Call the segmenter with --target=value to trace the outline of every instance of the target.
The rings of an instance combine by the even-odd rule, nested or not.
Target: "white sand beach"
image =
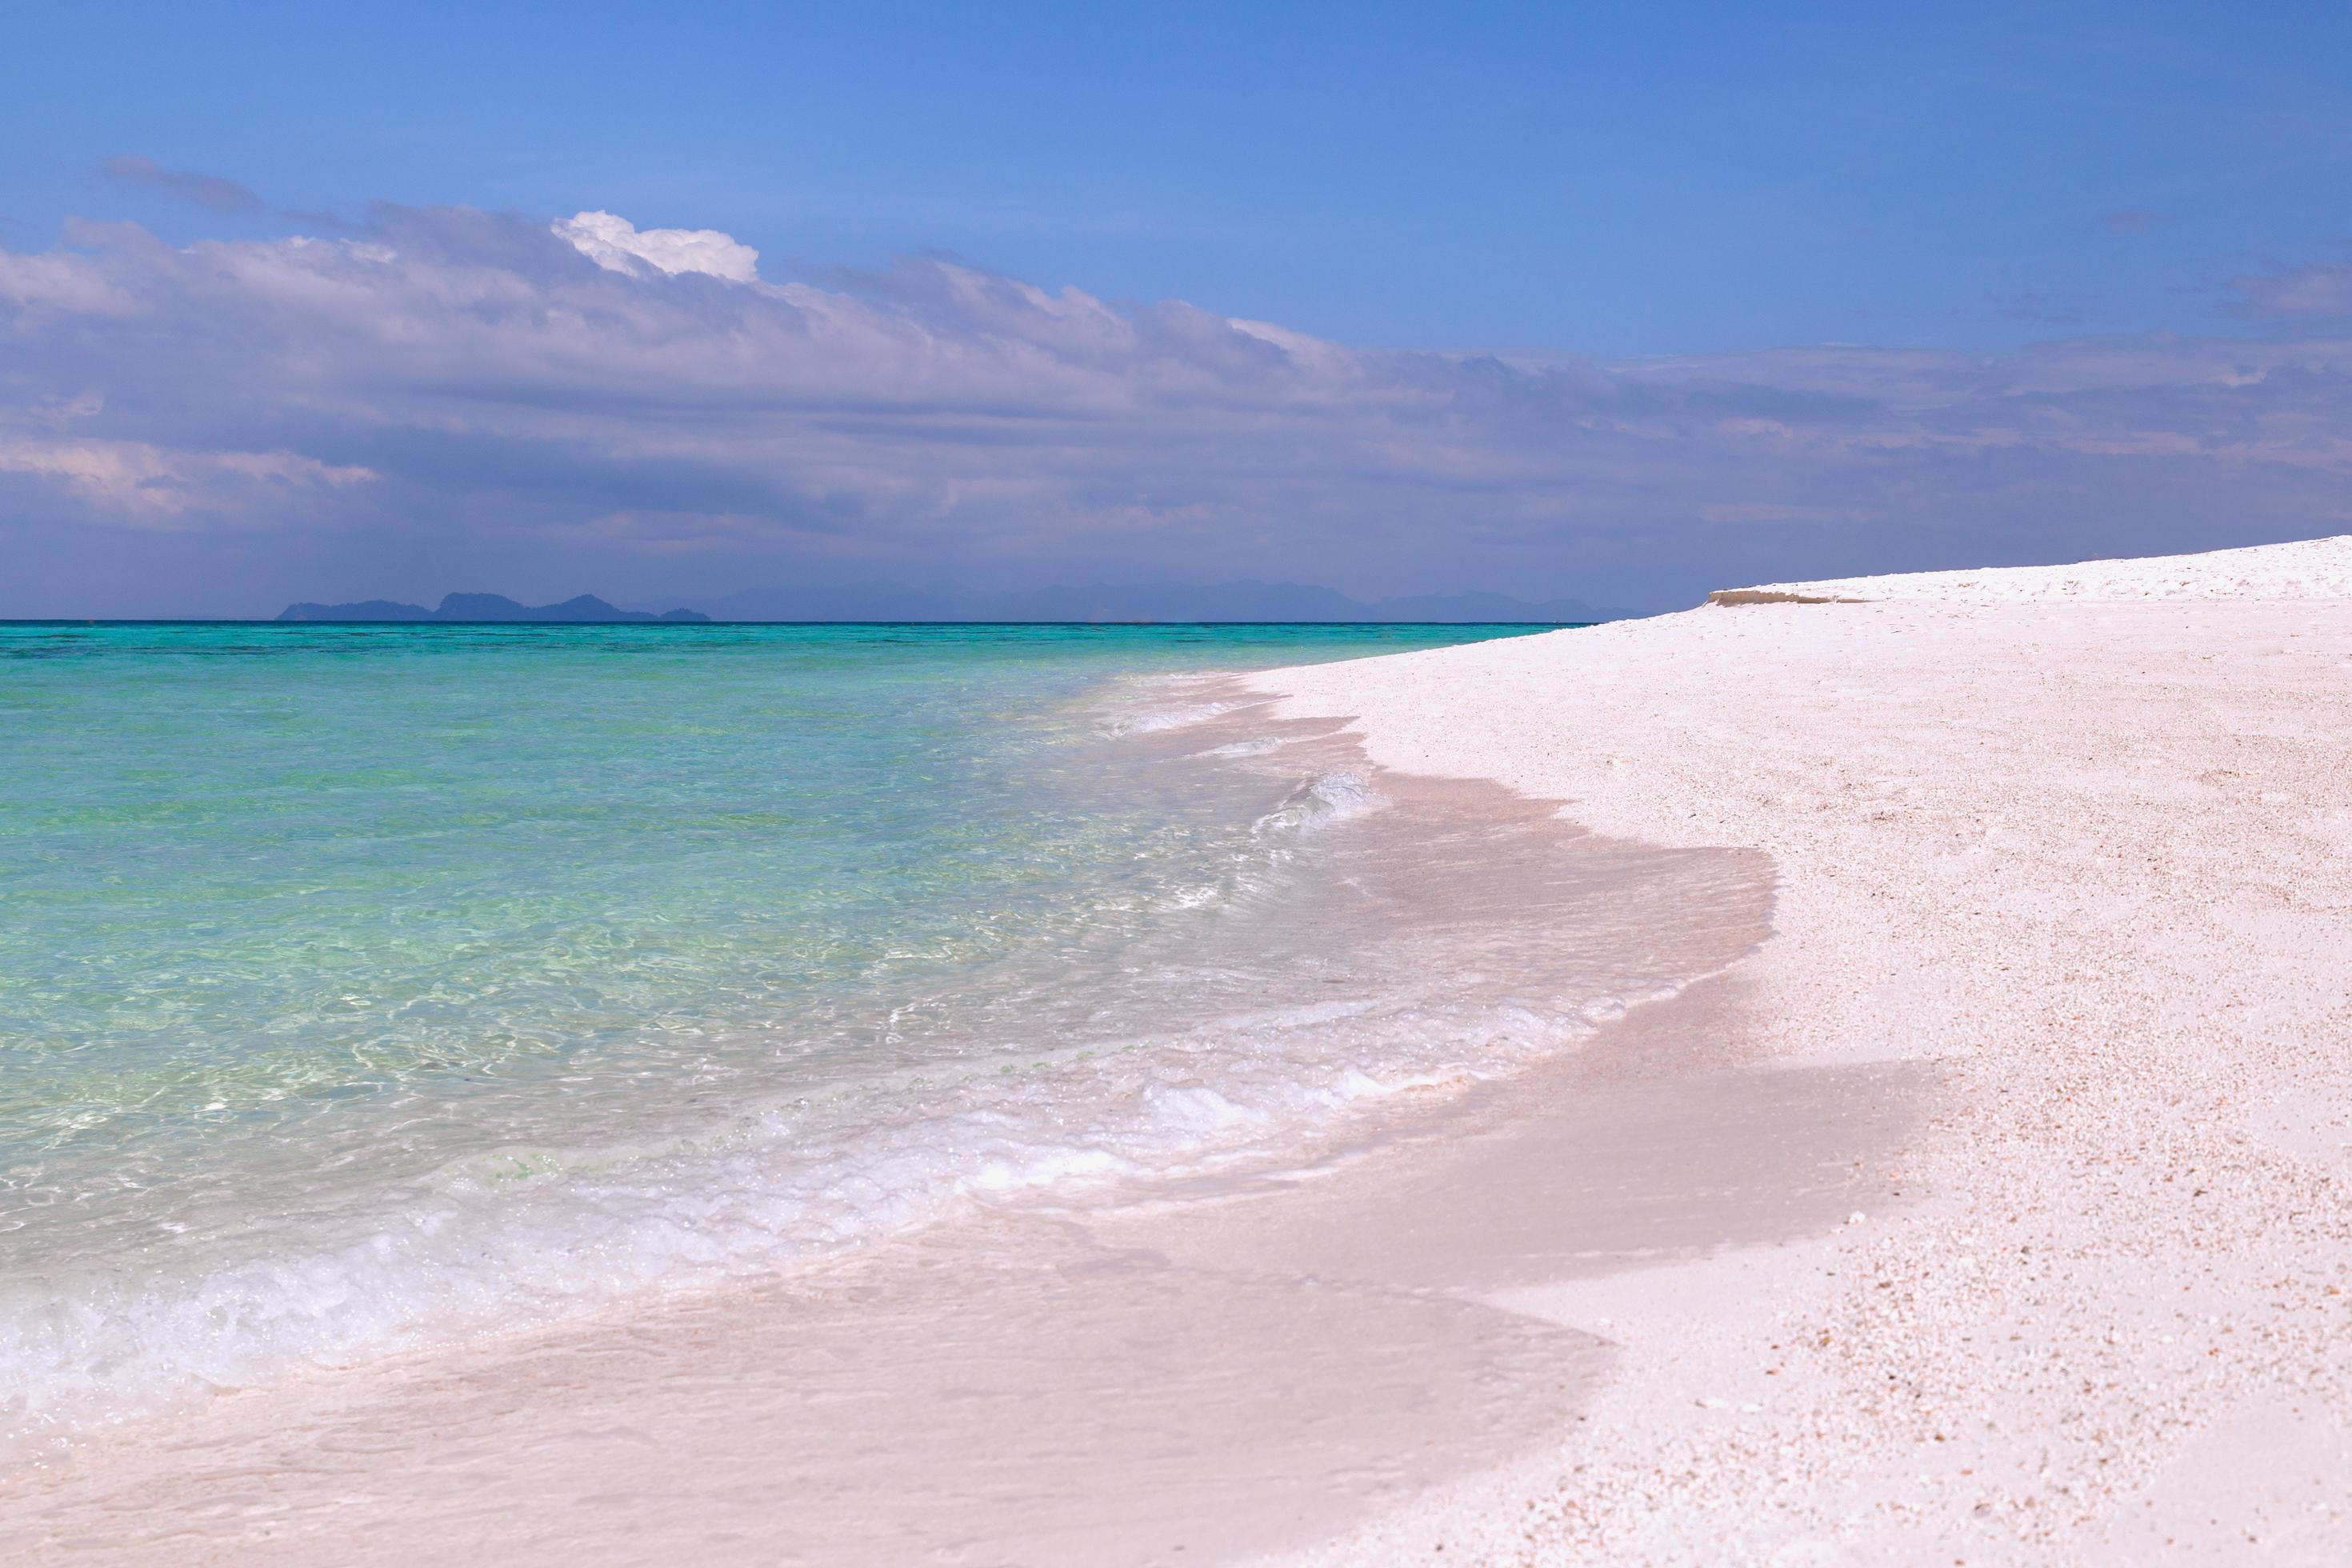
[[[1748,846],[1770,853],[1780,879],[1772,938],[1743,966],[1752,1019],[1775,1063],[1932,1060],[1944,1077],[1935,1110],[1884,1173],[1902,1194],[1806,1245],[1727,1250],[1697,1264],[1514,1292],[1513,1306],[1611,1340],[1621,1355],[1588,1416],[1549,1451],[1349,1538],[1313,1560],[1675,1563],[2352,1561],[2352,538],[2211,554],[2068,567],[1767,585],[1754,594],[1850,603],[1750,603],[1536,638],[1280,674],[1292,712],[1350,714],[1373,760],[1404,771],[1496,778],[1601,831],[1664,844]]]
[[[312,1380],[98,1447],[56,1470],[0,1484],[0,1541],[23,1561],[1149,1563],[1251,1561],[1699,1563],[2352,1562],[2352,539],[2172,560],[1766,587],[1682,615],[1255,677],[1306,734],[1341,721],[1397,791],[1506,825],[1557,815],[1608,840],[1720,853],[1702,982],[1612,1023],[1584,1050],[1426,1113],[1401,1107],[1355,1156],[1285,1179],[1116,1206],[1010,1205],[788,1287]]]

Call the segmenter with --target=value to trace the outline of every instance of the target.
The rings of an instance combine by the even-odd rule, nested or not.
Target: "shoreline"
[[[955,644],[946,668],[987,669],[1003,717],[971,714],[950,678],[927,683],[948,738],[929,742],[885,711],[853,726],[875,744],[833,747],[782,782],[766,778],[757,706],[729,778],[730,748],[615,818],[614,832],[542,838],[538,813],[580,804],[522,770],[519,835],[475,834],[485,871],[446,879],[449,900],[392,886],[298,842],[287,863],[323,859],[332,908],[206,898],[201,834],[192,905],[278,960],[235,968],[179,1047],[100,1047],[78,1077],[33,1056],[6,1110],[12,1195],[0,1292],[0,1463],[59,1434],[201,1391],[570,1316],[695,1281],[719,1284],[921,1221],[967,1182],[999,1189],[1208,1155],[1451,1057],[1393,1006],[1217,1038],[1219,1015],[1284,1010],[1304,968],[1308,998],[1380,1003],[1383,965],[1361,962],[1365,921],[1283,921],[1281,895],[1317,882],[1315,845],[1352,837],[1353,773],[1273,758],[1187,759],[1184,735],[1218,679],[1155,673],[1153,658],[980,657]],[[37,994],[45,973],[117,973],[124,997],[171,998],[171,882],[149,887],[150,931],[46,918],[39,878],[13,948]],[[894,793],[858,786],[858,766],[896,747],[951,775]],[[763,668],[790,685],[804,657],[771,648],[717,666],[718,692]],[[458,864],[430,830],[376,865]],[[601,847],[563,859],[497,854],[498,837]],[[642,679],[559,654],[554,668],[642,693]],[[493,935],[449,973],[446,942],[473,920]],[[446,913],[511,885],[564,898]],[[1315,638],[1275,637],[1260,662],[1315,656]],[[913,834],[879,857],[858,839],[885,826]],[[44,1015],[65,1038],[91,1020],[61,1003]],[[1255,636],[1202,651],[1207,661],[1248,656]],[[425,975],[440,1002],[397,1013]],[[80,1120],[53,1155],[36,1133]],[[321,930],[350,942],[325,963],[314,955]],[[620,755],[602,776],[625,777],[649,759]],[[475,1038],[461,995],[483,988]]]
[[[1594,1336],[1478,1300],[1477,1280],[1549,1249],[1587,1273],[1827,1223],[1851,1201],[1843,1168],[1792,1212],[1772,1194],[1826,1179],[1733,1139],[1738,1181],[1711,1188],[1659,1155],[1706,1144],[1745,1065],[1728,1047],[1723,986],[1685,979],[1673,997],[1640,1002],[1561,1056],[1381,1098],[1276,1159],[1108,1191],[1011,1194],[948,1221],[747,1289],[634,1302],[585,1319],[317,1372],[106,1431],[55,1464],[0,1480],[0,1538],[24,1561],[68,1561],[96,1547],[110,1561],[401,1561],[488,1553],[508,1561],[632,1561],[653,1542],[701,1561],[898,1562],[917,1548],[974,1562],[1238,1561],[1312,1543],[1539,1444],[1597,1386],[1606,1352]],[[1747,858],[1603,842],[1497,786],[1377,775],[1380,860],[1350,859],[1359,898],[1409,869],[1474,918],[1513,881],[1481,879],[1493,842],[1534,834],[1565,859],[1572,910],[1579,866],[1649,866],[1645,882],[1612,871],[1593,889],[1647,911],[1643,965],[1717,977],[1764,935],[1769,883]],[[1567,1150],[1630,1118],[1647,1130],[1603,1167],[1651,1194],[1630,1231],[1610,1190],[1571,1184],[1513,1225],[1487,1220],[1486,1193],[1554,1184]],[[1400,1218],[1399,1187],[1419,1198],[1421,1242],[1304,1264],[1282,1229],[1374,1231]],[[630,1533],[603,1548],[562,1533],[570,1510],[597,1499]],[[1669,1072],[1698,1093],[1658,1100],[1659,1041],[1687,1035],[1708,1050]],[[1280,726],[1333,766],[1328,723]],[[1215,717],[1152,742],[1179,749],[1218,739]],[[1790,1100],[1841,1124],[1848,1115],[1792,1083]],[[1430,855],[1470,856],[1467,874],[1437,872]],[[1571,921],[1556,934],[1575,948],[1592,934]]]
[[[1746,603],[1634,623],[1252,676],[1292,721],[1346,731],[1385,774],[1504,790],[1607,842],[1769,857],[1772,931],[1567,1053],[1436,1108],[1401,1102],[1351,1159],[1121,1207],[1006,1206],[766,1292],[636,1310],[529,1344],[444,1352],[236,1401],[46,1486],[0,1488],[0,1536],[30,1561],[396,1561],[473,1553],[581,1564],[688,1551],[697,1561],[1055,1563],[1789,1563],[2132,1561],[2181,1553],[2326,1563],[2352,1548],[2352,1004],[2339,954],[2352,950],[2352,540],[2331,555],[2340,596],[2217,590],[2134,602],[1937,599]],[[588,1514],[551,1515],[587,1479]],[[2193,556],[2146,568],[2202,582]]]

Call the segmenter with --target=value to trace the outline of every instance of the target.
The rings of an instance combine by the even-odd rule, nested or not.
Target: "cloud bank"
[[[690,599],[801,577],[945,579],[999,588],[1076,581],[1307,580],[1363,595],[1484,588],[1658,606],[1736,581],[2252,542],[2351,528],[2352,344],[2331,338],[2067,341],[1999,358],[1841,347],[1632,363],[1350,348],[1173,300],[1121,305],[933,258],[817,283],[761,279],[757,253],[719,231],[641,228],[607,212],[549,221],[467,210],[381,208],[358,236],[164,244],[133,225],[74,225],[51,250],[0,254],[0,614],[269,612],[289,598],[433,597],[451,588]],[[2334,293],[2319,279],[2245,290],[2252,308],[2280,310]]]

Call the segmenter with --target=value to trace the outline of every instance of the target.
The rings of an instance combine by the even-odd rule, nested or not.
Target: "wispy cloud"
[[[376,479],[375,472],[359,465],[331,465],[292,452],[199,451],[173,450],[131,441],[11,437],[0,434],[0,471],[27,474],[52,480],[99,503],[118,520],[144,524],[207,505],[217,513],[225,505],[249,498],[256,487],[301,488],[349,486]]]
[[[106,176],[121,184],[156,192],[216,212],[230,214],[258,212],[265,205],[257,195],[243,184],[221,176],[166,168],[142,155],[126,154],[105,159],[100,169]]]
[[[2252,314],[2268,317],[2352,317],[2352,264],[2323,263],[2236,278],[2231,282]]]
[[[1360,350],[1171,300],[1124,306],[933,258],[817,285],[761,279],[753,250],[717,231],[645,229],[600,213],[554,223],[467,210],[382,208],[358,236],[165,245],[129,226],[76,230],[73,247],[0,259],[0,554],[39,535],[53,600],[102,577],[102,523],[173,527],[184,579],[278,568],[207,563],[205,535],[286,533],[362,589],[416,561],[568,562],[566,583],[659,563],[666,592],[732,587],[813,570],[1032,583],[1075,577],[1303,577],[1368,594],[1483,586],[1664,603],[1734,578],[2246,542],[2344,526],[2352,447],[2352,344],[2334,340],[2071,339],[1999,357],[1839,347],[1629,363]]]

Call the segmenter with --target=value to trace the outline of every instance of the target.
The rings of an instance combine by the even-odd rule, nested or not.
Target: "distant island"
[[[680,608],[659,614],[622,609],[587,594],[553,605],[530,606],[499,594],[446,594],[436,608],[382,599],[340,604],[296,603],[275,617],[279,622],[394,622],[592,624],[600,623],[708,623],[711,616],[691,609]]]
[[[992,593],[940,585],[915,587],[893,584],[776,587],[743,591],[661,614],[621,609],[586,594],[553,605],[528,606],[498,594],[450,594],[435,609],[386,600],[289,605],[278,621],[486,622],[600,623],[614,622],[1259,623],[1488,624],[1580,625],[1630,618],[1635,612],[1595,606],[1575,598],[1529,602],[1491,593],[1400,596],[1366,603],[1328,588],[1293,584],[1233,583],[1203,586],[1098,585]]]

